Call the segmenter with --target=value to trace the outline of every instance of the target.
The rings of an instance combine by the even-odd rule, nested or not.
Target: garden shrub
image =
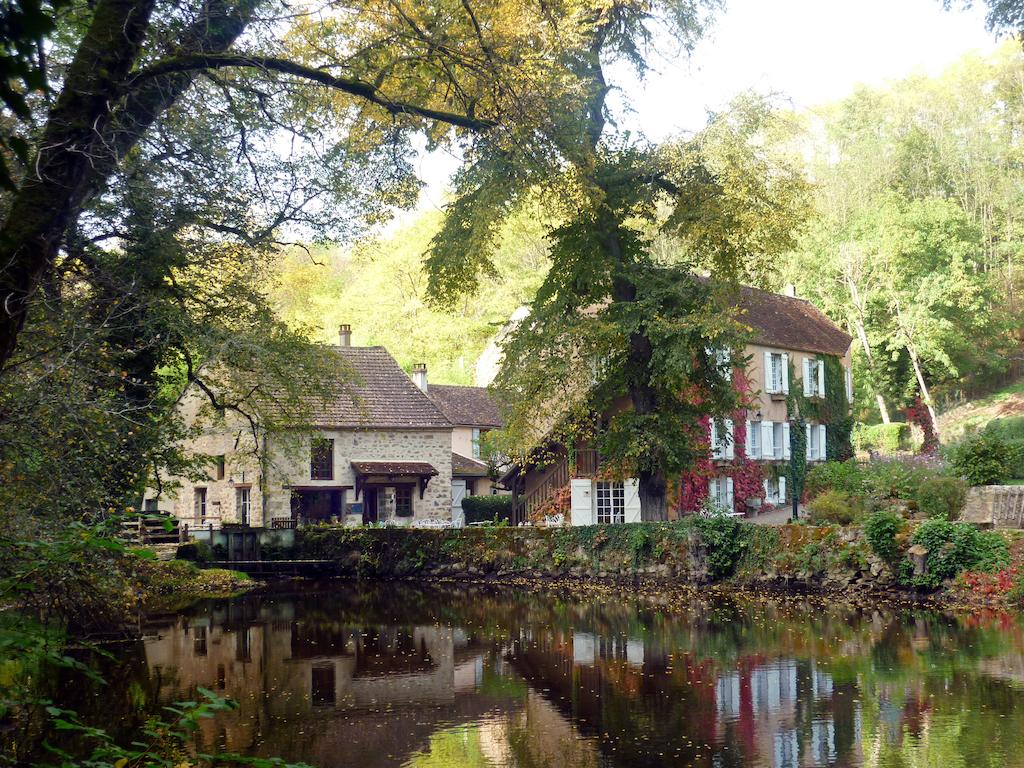
[[[820,494],[808,503],[808,520],[814,525],[828,524],[849,525],[861,516],[862,510],[860,502],[844,492],[837,490],[829,490]]]
[[[888,510],[879,510],[868,516],[863,524],[865,536],[873,552],[884,561],[893,564],[899,559],[900,551],[896,541],[896,537],[902,529],[904,524],[903,519],[897,514]]]
[[[714,581],[730,576],[734,571],[738,562],[745,551],[747,542],[746,527],[735,518],[724,515],[716,515],[708,517],[698,516],[693,518],[693,525],[704,548],[709,574]]]
[[[502,520],[511,522],[513,495],[478,495],[476,496],[466,496],[462,502],[462,508],[465,515],[466,524],[472,523],[498,521]]]
[[[851,459],[843,462],[826,462],[813,467],[808,474],[805,483],[806,496],[812,499],[824,492],[830,490],[840,491],[853,497],[863,496],[864,490],[864,470],[856,460]]]
[[[1010,479],[1016,479],[1020,480],[1024,479],[1024,437],[1017,439],[1009,439],[1006,441],[1012,453],[1011,458],[1010,475]]]
[[[946,474],[947,469],[938,457],[929,456],[910,457],[874,460],[863,466],[864,478],[864,487],[866,494],[878,500],[898,499],[904,501],[916,501],[920,485],[927,479]]]
[[[973,486],[998,484],[1011,478],[1019,460],[1017,448],[994,432],[983,431],[965,438],[950,450],[951,463],[955,471]]]
[[[1017,575],[1011,588],[1007,594],[1007,599],[1010,604],[1019,607],[1024,606],[1024,572]]]
[[[910,449],[910,426],[905,423],[891,423],[887,424],[868,425],[860,424],[855,427],[853,433],[854,447],[859,451],[876,451],[889,454]]]
[[[941,520],[929,520],[922,523],[912,535],[912,544],[922,546],[927,549],[926,572],[923,576],[913,576],[910,562],[905,560],[901,574],[901,580],[908,584],[933,588],[940,586],[945,580],[954,578],[963,571],[976,571],[993,572],[1010,564],[1009,550],[1005,539],[997,533],[980,531],[972,525]]]
[[[959,516],[964,504],[966,493],[966,486],[961,478],[939,476],[924,479],[919,486],[916,498],[918,511],[928,518],[954,520]]]
[[[983,431],[987,433],[993,434],[1007,441],[1020,440],[1024,440],[1024,416],[1012,416],[992,420],[986,425]]]

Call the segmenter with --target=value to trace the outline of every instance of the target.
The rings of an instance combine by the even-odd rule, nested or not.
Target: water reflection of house
[[[749,760],[759,758],[774,768],[790,768],[860,763],[861,712],[850,691],[841,691],[838,698],[832,676],[812,662],[782,659],[773,661],[742,660],[736,671],[720,673],[714,686],[721,732],[735,731]]]
[[[606,759],[615,765],[656,764],[666,755],[700,765],[730,764],[740,754],[744,763],[777,768],[807,768],[811,766],[854,766],[862,763],[861,741],[862,715],[854,683],[839,684],[812,660],[741,658],[732,669],[723,670],[714,662],[661,643],[655,638],[643,639],[585,628],[514,645],[513,664],[525,678],[543,683],[544,697],[587,736],[598,740]]]
[[[393,765],[397,758],[419,750],[439,726],[478,720],[488,713],[508,715],[523,705],[514,697],[478,693],[485,665],[494,661],[488,650],[458,630],[440,626],[355,626],[275,614],[271,612],[245,623],[212,614],[179,621],[146,640],[146,658],[162,703],[194,697],[198,687],[208,687],[239,702],[239,709],[199,723],[202,746],[268,755],[281,755],[323,766],[334,764]]]

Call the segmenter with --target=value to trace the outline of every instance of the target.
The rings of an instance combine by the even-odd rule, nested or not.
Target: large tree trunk
[[[847,287],[855,309],[855,315],[853,319],[857,334],[864,351],[875,394],[876,401],[882,421],[885,425],[890,423],[890,416],[883,396],[877,387],[877,377],[873,352],[867,337],[864,321],[865,309],[856,282],[847,275]]]
[[[910,357],[919,388],[922,400],[927,408],[936,437],[940,439],[938,423],[929,390],[925,379],[911,331],[905,326],[900,303],[896,298],[894,305],[899,326],[906,340],[906,348]]]
[[[156,0],[98,0],[90,25],[68,70],[62,90],[49,115],[32,168],[15,195],[0,234],[0,368],[10,358],[27,313],[30,296],[53,263],[66,228],[96,181],[93,167],[99,155],[110,152],[100,141],[110,125],[111,107],[118,101],[120,87],[135,63]]]
[[[641,328],[630,334],[627,344],[626,378],[628,394],[634,413],[641,416],[656,413],[659,405],[656,390],[650,385],[646,374],[650,371],[653,354],[653,345]],[[648,456],[646,460],[647,467],[642,467],[638,470],[639,494],[642,521],[664,521],[668,519],[666,498],[667,484],[664,470],[647,468],[659,467],[661,463],[658,456]],[[618,223],[610,217],[603,223],[608,226],[605,242],[605,248],[619,268],[619,273],[613,280],[612,297],[615,302],[634,302],[637,297],[637,287],[626,275],[625,257],[618,231]]]
[[[24,324],[30,297],[53,263],[67,228],[87,201],[100,192],[111,175],[153,122],[190,87],[198,71],[173,73],[147,82],[123,95],[125,83],[138,58],[155,0],[98,0],[91,25],[80,43],[57,101],[48,118],[33,170],[14,197],[9,214],[0,231],[0,334],[0,371],[13,353],[19,331]],[[175,42],[175,53],[213,53],[226,51],[246,27],[261,0],[210,0],[192,24],[183,29]]]

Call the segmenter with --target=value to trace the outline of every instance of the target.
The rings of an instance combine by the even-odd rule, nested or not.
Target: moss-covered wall
[[[885,585],[884,564],[873,557],[859,529],[795,526],[770,527],[754,525],[727,518],[689,518],[680,522],[562,528],[489,528],[449,530],[353,529],[329,528],[298,530],[295,549],[279,556],[334,560],[342,576],[370,578],[419,577],[486,578],[573,578],[606,579],[659,578],[695,583],[728,581],[734,583],[793,583],[811,586],[866,584]]]

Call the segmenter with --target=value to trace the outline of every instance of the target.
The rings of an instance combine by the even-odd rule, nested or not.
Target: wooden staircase
[[[528,494],[524,495],[517,505],[517,519],[525,522],[531,520],[534,512],[561,490],[568,487],[572,478],[581,478],[594,477],[600,466],[600,460],[596,450],[589,449],[576,451],[574,468],[570,467],[568,458],[564,458],[553,465],[544,480]]]

